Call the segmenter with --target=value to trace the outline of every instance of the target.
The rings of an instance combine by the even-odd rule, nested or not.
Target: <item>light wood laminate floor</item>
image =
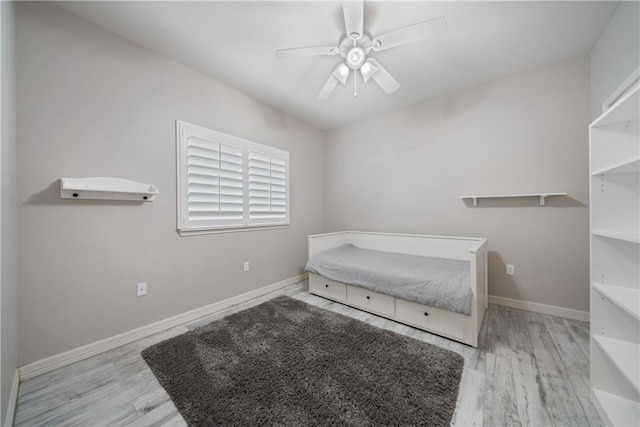
[[[20,384],[15,426],[111,426],[122,425],[145,426],[185,426],[185,422],[140,355],[144,348],[193,328],[284,294],[317,306],[457,352],[466,359],[453,426],[553,426],[558,425],[575,426],[602,425],[589,399],[589,323],[490,305],[481,330],[480,347],[476,349],[309,294],[305,285],[296,285],[235,307],[185,326],[177,327],[25,381]]]

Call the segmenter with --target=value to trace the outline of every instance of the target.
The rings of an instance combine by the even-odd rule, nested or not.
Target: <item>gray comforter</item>
[[[336,281],[360,287],[406,300],[428,305],[450,311],[470,315],[472,294],[470,283],[470,261],[400,254],[362,249],[350,245],[346,245],[316,254],[308,262],[304,270]]]

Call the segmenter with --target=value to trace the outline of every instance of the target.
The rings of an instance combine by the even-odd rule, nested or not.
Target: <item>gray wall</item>
[[[215,81],[104,30],[53,5],[27,2],[17,5],[18,189],[19,365],[24,364],[301,274],[306,260],[306,234],[322,232],[324,133]],[[178,119],[290,151],[291,225],[286,229],[181,237],[176,234],[175,120]],[[141,205],[59,199],[58,177],[115,176],[155,184],[161,193],[155,202]],[[148,283],[148,297],[135,298],[135,284],[144,281]],[[251,272],[243,273],[244,260],[250,261]]]
[[[15,50],[14,3],[4,1],[0,3],[1,11],[1,89],[2,99],[0,123],[1,133],[0,157],[1,163],[0,215],[1,219],[0,228],[0,284],[1,322],[0,341],[1,356],[0,422],[4,422],[13,378],[17,367],[17,294],[16,253],[17,249],[16,216],[16,195],[15,162],[16,158],[15,77]]]
[[[602,104],[640,64],[640,1],[623,1],[605,29],[600,36],[590,55],[591,73],[591,99],[592,119],[597,118],[602,112]]]
[[[587,57],[580,57],[525,72],[332,131],[328,136],[326,168],[326,218],[329,231],[347,229],[487,237],[489,241],[489,290],[492,295],[582,310],[589,310],[588,229],[588,180],[589,64]],[[458,196],[477,194],[531,193],[536,191],[569,192],[569,197],[547,198],[548,206],[540,207],[537,199],[482,200],[478,208],[469,207]],[[515,264],[515,276],[505,275],[505,263]]]

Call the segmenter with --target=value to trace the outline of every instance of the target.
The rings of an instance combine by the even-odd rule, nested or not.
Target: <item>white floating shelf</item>
[[[594,399],[594,403],[601,408],[608,418],[605,422],[606,425],[619,426],[635,426],[640,425],[640,406],[638,402],[626,399],[594,388],[592,391]]]
[[[604,126],[632,121],[638,121],[640,106],[640,86],[636,86],[635,88],[621,98],[604,113],[590,125],[591,128]]]
[[[640,391],[640,345],[633,343],[605,337],[594,335],[592,337],[611,361],[630,383],[632,384],[636,391]]]
[[[464,196],[460,196],[460,199],[473,199],[473,206],[476,207],[478,206],[478,199],[499,198],[511,198],[534,197],[538,197],[540,202],[540,206],[544,206],[546,197],[553,196],[565,196],[567,195],[566,191],[561,193],[542,193],[520,194],[512,194],[490,195],[480,195]]]
[[[628,313],[636,319],[640,320],[640,290],[634,288],[597,284],[593,284],[593,288],[597,290],[601,294]]]
[[[640,243],[640,237],[639,233],[626,232],[622,231],[594,230],[593,229],[592,234],[598,236],[613,239],[635,243]]]
[[[640,171],[640,157],[635,157],[594,171],[593,170],[592,175],[595,176],[603,174],[611,174],[632,173]]]
[[[130,180],[110,177],[89,177],[85,178],[60,178],[60,198],[81,199],[112,200],[151,202],[159,192],[155,186]]]

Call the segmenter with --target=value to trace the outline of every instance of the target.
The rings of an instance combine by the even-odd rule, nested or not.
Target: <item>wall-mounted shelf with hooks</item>
[[[497,198],[510,198],[533,197],[539,197],[540,205],[544,207],[546,197],[553,196],[565,196],[568,194],[565,192],[558,193],[542,193],[520,194],[513,194],[491,195],[480,195],[464,196],[460,196],[460,199],[472,199],[474,208],[478,206],[478,199]]]
[[[110,177],[89,177],[85,178],[60,178],[60,198],[110,200],[132,201],[151,202],[159,192],[155,186],[130,180]]]

